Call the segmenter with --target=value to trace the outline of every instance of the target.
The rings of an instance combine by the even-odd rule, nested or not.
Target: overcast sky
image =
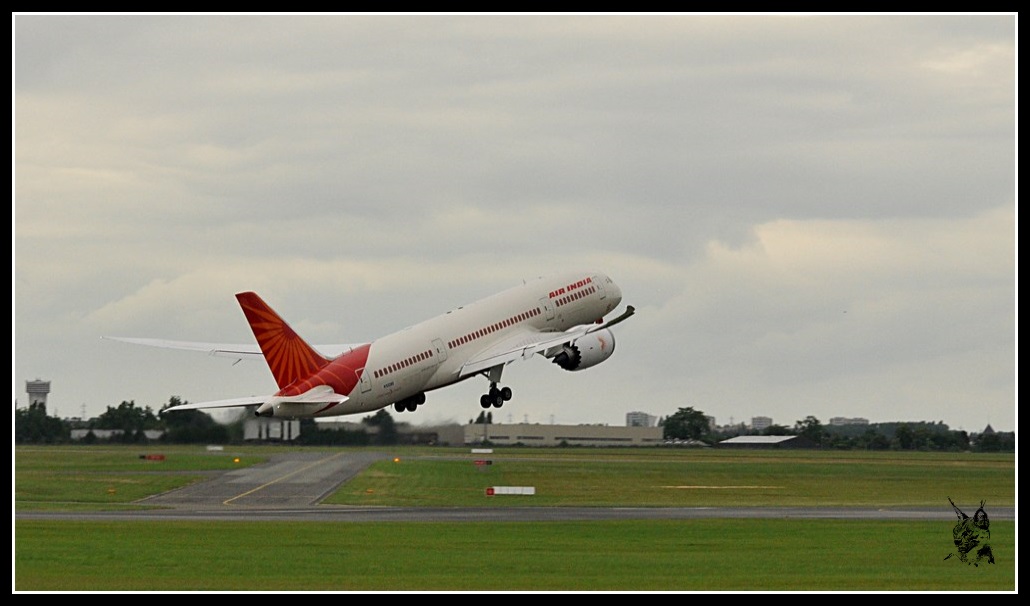
[[[158,410],[172,395],[193,402],[275,392],[275,383],[266,365],[100,340],[109,335],[252,344],[254,339],[233,294],[254,289],[311,343],[365,342],[555,269],[583,268],[609,273],[638,314],[615,328],[617,351],[603,365],[571,374],[539,357],[504,368],[515,398],[493,413],[495,422],[623,425],[630,410],[664,417],[690,405],[724,424],[763,415],[788,428],[803,418],[862,417],[872,422],[941,421],[953,429],[1013,431],[1016,425],[1016,15],[717,16],[677,15],[358,16],[13,16],[13,398],[24,407],[26,380],[51,380],[48,411],[61,417],[94,416],[126,400]],[[465,422],[479,415],[485,378],[433,392],[417,413],[390,414],[411,423]]]

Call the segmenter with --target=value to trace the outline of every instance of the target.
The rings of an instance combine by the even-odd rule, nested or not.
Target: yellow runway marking
[[[257,487],[239,495],[223,501],[223,505],[227,505],[237,499],[247,496],[299,473],[330,460],[342,456],[347,453],[338,453],[334,455],[314,462],[304,467],[287,474],[274,480]]]

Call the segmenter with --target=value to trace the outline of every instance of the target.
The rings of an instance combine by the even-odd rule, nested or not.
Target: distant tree
[[[476,419],[474,424],[492,424],[492,412],[482,411]]]
[[[810,440],[815,444],[822,445],[825,431],[820,421],[815,417],[810,415],[803,420],[795,421],[794,431],[796,435],[803,436]]]
[[[311,445],[332,445],[365,446],[370,443],[370,434],[362,429],[349,430],[341,428],[321,428],[319,423],[311,419],[301,419],[300,424],[301,432],[295,441],[296,444]]]
[[[362,418],[362,423],[372,426],[377,427],[378,431],[374,438],[375,443],[383,445],[391,445],[397,443],[397,429],[393,417],[384,409],[380,409],[373,415]]]
[[[230,441],[228,427],[219,423],[210,415],[200,410],[183,410],[161,415],[166,409],[186,403],[177,396],[172,396],[167,405],[161,408],[160,419],[165,429],[161,439],[166,442],[175,443],[224,443]]]
[[[824,436],[822,445],[828,448],[842,450],[854,449],[855,447],[856,439],[846,435],[827,432]]]
[[[761,435],[791,435],[792,431],[788,428],[784,426],[774,424],[767,427],[761,431]]]
[[[971,441],[969,435],[965,430],[958,430],[953,432],[952,432],[954,444],[960,451],[969,450]]]
[[[154,414],[150,407],[140,408],[135,405],[134,401],[124,401],[117,407],[107,407],[106,411],[97,418],[96,427],[104,429],[122,430],[123,435],[132,434],[139,430],[156,429],[161,426],[161,422]]]
[[[70,441],[70,426],[61,419],[47,415],[44,405],[35,403],[24,409],[15,409],[15,424],[14,439],[16,443],[63,443]]]
[[[1015,432],[997,432],[993,434],[997,439],[997,452],[1015,452],[1016,449]]]
[[[890,441],[885,434],[872,428],[867,428],[855,443],[857,447],[869,450],[888,450],[890,447]]]
[[[945,451],[956,452],[968,450],[969,446],[968,434],[963,431],[945,431],[931,434],[928,439],[928,449],[935,451]]]
[[[667,417],[663,426],[663,438],[668,439],[685,439],[700,440],[710,434],[709,422],[704,413],[691,407],[679,408],[677,412]]]
[[[998,452],[1002,451],[1002,440],[998,433],[986,433],[978,436],[976,443],[976,450],[979,452]]]
[[[908,424],[901,424],[895,429],[894,436],[894,440],[898,448],[902,450],[910,450],[915,447],[916,439],[913,431]]]

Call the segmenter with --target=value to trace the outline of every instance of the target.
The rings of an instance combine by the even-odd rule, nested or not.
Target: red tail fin
[[[278,385],[281,390],[294,383],[310,376],[329,363],[328,359],[321,355],[292,330],[288,324],[256,294],[252,292],[243,292],[236,295],[269,367]]]

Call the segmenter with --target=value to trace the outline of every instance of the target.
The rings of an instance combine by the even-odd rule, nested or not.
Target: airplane
[[[607,322],[603,319],[622,302],[622,292],[609,276],[596,271],[561,272],[532,280],[367,343],[310,346],[254,291],[235,294],[256,340],[256,345],[219,344],[123,337],[102,338],[140,345],[197,351],[238,360],[264,358],[279,388],[271,395],[182,404],[163,409],[160,414],[184,410],[251,407],[257,417],[309,418],[339,416],[371,412],[393,405],[395,412],[414,412],[426,402],[426,393],[478,376],[487,378],[490,389],[479,398],[482,409],[499,408],[513,397],[510,387],[499,385],[504,367],[516,361],[528,360],[539,354],[566,371],[582,371],[610,358],[616,343],[610,328],[635,314],[633,305]]]

